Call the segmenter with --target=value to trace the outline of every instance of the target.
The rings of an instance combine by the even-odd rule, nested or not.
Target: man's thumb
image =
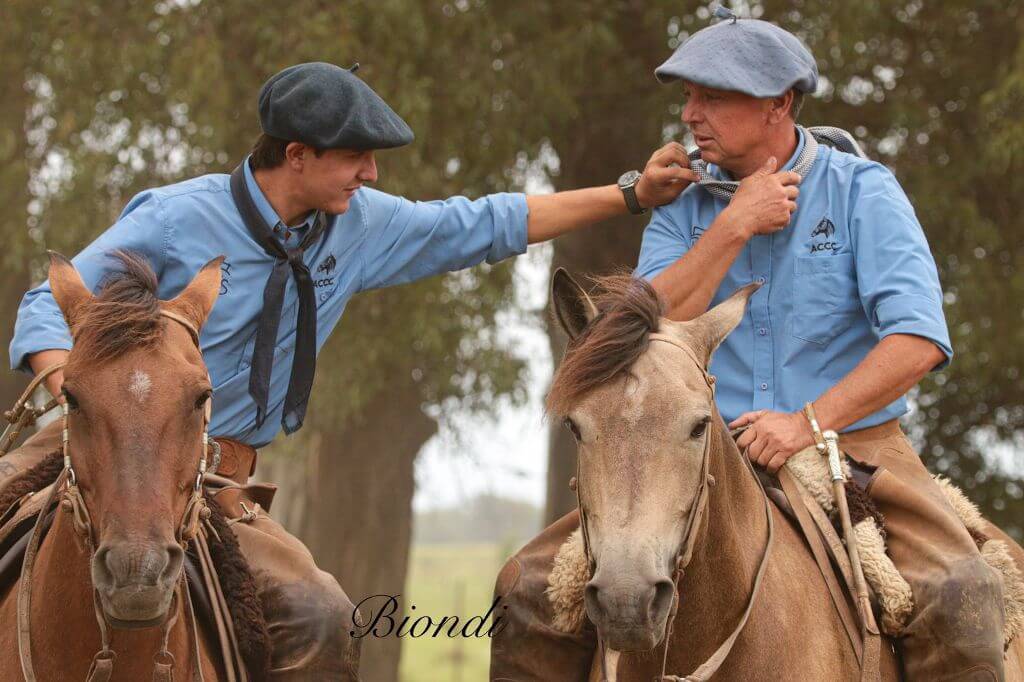
[[[775,156],[770,156],[762,167],[758,169],[757,174],[761,176],[765,176],[775,172],[777,168],[777,160]]]

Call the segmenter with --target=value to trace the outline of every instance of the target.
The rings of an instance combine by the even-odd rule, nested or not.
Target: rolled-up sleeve
[[[510,193],[492,194],[473,201],[464,197],[453,197],[442,201],[416,202],[364,188],[362,200],[366,202],[366,239],[363,245],[364,269],[361,288],[365,290],[405,283],[433,275],[467,268],[485,261],[492,264],[526,251],[528,209],[525,195]]]
[[[922,228],[907,197],[890,171],[880,164],[871,164],[858,171],[852,184],[850,210],[851,241],[855,252],[856,273],[861,304],[880,338],[895,334],[910,334],[929,339],[944,353],[946,359],[933,369],[943,369],[952,359],[953,351],[943,309],[943,297],[935,263]]]
[[[690,247],[690,243],[670,214],[675,203],[668,206],[656,208],[648,225],[644,230],[638,262],[634,275],[649,281],[653,279],[668,267],[686,254]]]
[[[87,287],[95,291],[107,275],[116,269],[116,262],[110,258],[111,252],[118,249],[132,251],[147,258],[159,277],[163,270],[169,236],[169,230],[160,201],[150,192],[145,192],[130,200],[118,221],[75,257],[72,261]],[[43,350],[56,349],[71,350],[72,340],[65,319],[52,294],[48,280],[25,293],[19,307],[13,337],[9,348],[11,369],[31,372],[26,357]]]

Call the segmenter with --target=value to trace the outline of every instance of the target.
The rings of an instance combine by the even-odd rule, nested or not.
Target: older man
[[[242,507],[237,492],[255,468],[256,451],[283,430],[290,434],[303,426],[318,353],[354,294],[519,255],[527,246],[630,210],[637,211],[673,200],[693,175],[674,145],[655,152],[643,174],[635,173],[620,183],[544,196],[503,193],[472,200],[462,197],[416,203],[366,187],[378,179],[374,151],[410,144],[412,130],[372,89],[350,71],[324,62],[291,66],[266,81],[257,102],[263,132],[250,155],[230,174],[207,175],[141,193],[130,201],[118,221],[73,260],[88,287],[98,287],[113,271],[112,249],[128,249],[147,257],[159,277],[158,295],[166,300],[179,292],[208,260],[223,254],[221,294],[201,333],[201,347],[214,387],[211,433],[223,448],[216,493],[222,505],[231,502],[241,549],[253,562],[273,644],[273,679],[356,679],[360,640],[352,640],[353,605],[333,577],[318,569],[306,548],[256,506]],[[46,282],[27,293],[22,303],[10,351],[12,368],[37,372],[66,358],[74,340]],[[59,446],[57,424],[43,429],[1,461],[0,488]],[[62,391],[60,371],[49,376],[48,386],[55,395]]]
[[[716,352],[711,368],[718,381],[717,404],[731,427],[750,426],[738,441],[753,460],[773,471],[816,439],[802,407],[811,400],[821,428],[841,432],[840,444],[871,477],[869,490],[886,517],[889,553],[914,590],[915,610],[900,642],[907,680],[1002,680],[1002,581],[987,565],[896,422],[908,410],[905,395],[928,371],[945,366],[952,356],[937,273],[922,229],[899,183],[884,166],[822,144],[828,142],[858,153],[857,144],[835,129],[820,130],[821,141],[795,122],[802,97],[816,88],[818,72],[812,55],[795,36],[769,23],[722,13],[724,21],[693,34],[655,73],[662,82],[681,81],[687,101],[682,116],[699,149],[691,165],[701,179],[670,205],[656,210],[644,236],[637,274],[649,280],[667,302],[670,319],[691,320],[751,280],[762,283],[741,323]],[[546,626],[546,604],[530,590],[542,584],[553,551],[577,522],[574,514],[559,521],[508,563],[499,578],[496,592],[509,595],[508,627],[493,643],[492,679],[580,679],[593,646],[587,629],[576,635],[555,634]],[[565,669],[541,675],[514,652],[516,647]]]

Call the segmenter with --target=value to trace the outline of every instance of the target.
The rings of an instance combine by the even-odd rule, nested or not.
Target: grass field
[[[494,580],[503,562],[517,548],[496,544],[458,544],[417,545],[413,547],[406,592],[401,600],[409,619],[426,614],[436,620],[444,616],[458,616],[461,624],[474,615],[483,615],[491,605]],[[478,638],[448,637],[443,634],[438,637],[403,637],[400,676],[401,682],[474,682],[487,679],[490,641],[486,636]],[[485,634],[489,623],[479,629]]]

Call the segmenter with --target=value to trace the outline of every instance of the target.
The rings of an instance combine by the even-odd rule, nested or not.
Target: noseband
[[[25,682],[36,682],[31,653],[30,623],[32,578],[35,560],[41,540],[43,522],[58,490],[65,485],[60,508],[71,515],[74,529],[86,544],[91,562],[96,546],[91,518],[79,488],[69,449],[68,405],[65,400],[62,404],[62,452],[64,466],[35,522],[23,562],[17,603],[19,653]],[[212,406],[211,399],[207,399],[204,410],[200,460],[189,498],[174,537],[184,551],[199,532],[200,525],[210,514],[202,490],[207,470],[209,450],[213,452],[212,470],[216,470],[220,457],[220,445],[209,439],[208,430]],[[111,648],[107,620],[99,602],[98,591],[93,588],[93,604],[101,636],[102,648],[95,654],[87,676],[87,682],[105,682],[111,678],[116,654]],[[167,648],[170,632],[177,618],[176,589],[162,629],[161,648],[154,656],[153,682],[170,682],[173,678],[173,656]],[[185,605],[191,620],[194,650],[192,679],[203,680],[199,655],[198,630],[190,599],[187,579],[183,568],[180,577]],[[168,310],[160,310],[159,314],[183,326],[189,333],[194,343],[199,347],[199,332],[195,325],[184,317]]]
[[[746,608],[736,628],[714,653],[691,674],[684,676],[666,675],[668,649],[680,600],[680,583],[691,560],[699,529],[708,504],[710,488],[715,482],[709,471],[710,463],[711,439],[709,431],[705,436],[698,488],[692,510],[687,521],[680,547],[675,559],[672,579],[673,587],[672,605],[667,618],[664,634],[661,643],[663,647],[661,672],[655,681],[662,682],[705,682],[715,674],[724,662],[747,622],[760,589],[773,542],[774,530],[771,504],[753,467],[746,455],[741,457],[757,484],[764,502],[767,521],[767,538],[751,592]],[[579,481],[579,457],[577,463],[577,476],[570,483],[577,496],[581,533],[588,569],[592,575],[597,566],[592,554],[585,507],[581,496]],[[665,342],[681,350],[696,364],[711,392],[712,404],[715,396],[715,377],[710,375],[691,350],[674,337],[659,333],[651,333],[648,340]],[[608,680],[604,641],[598,631],[603,682]]]

